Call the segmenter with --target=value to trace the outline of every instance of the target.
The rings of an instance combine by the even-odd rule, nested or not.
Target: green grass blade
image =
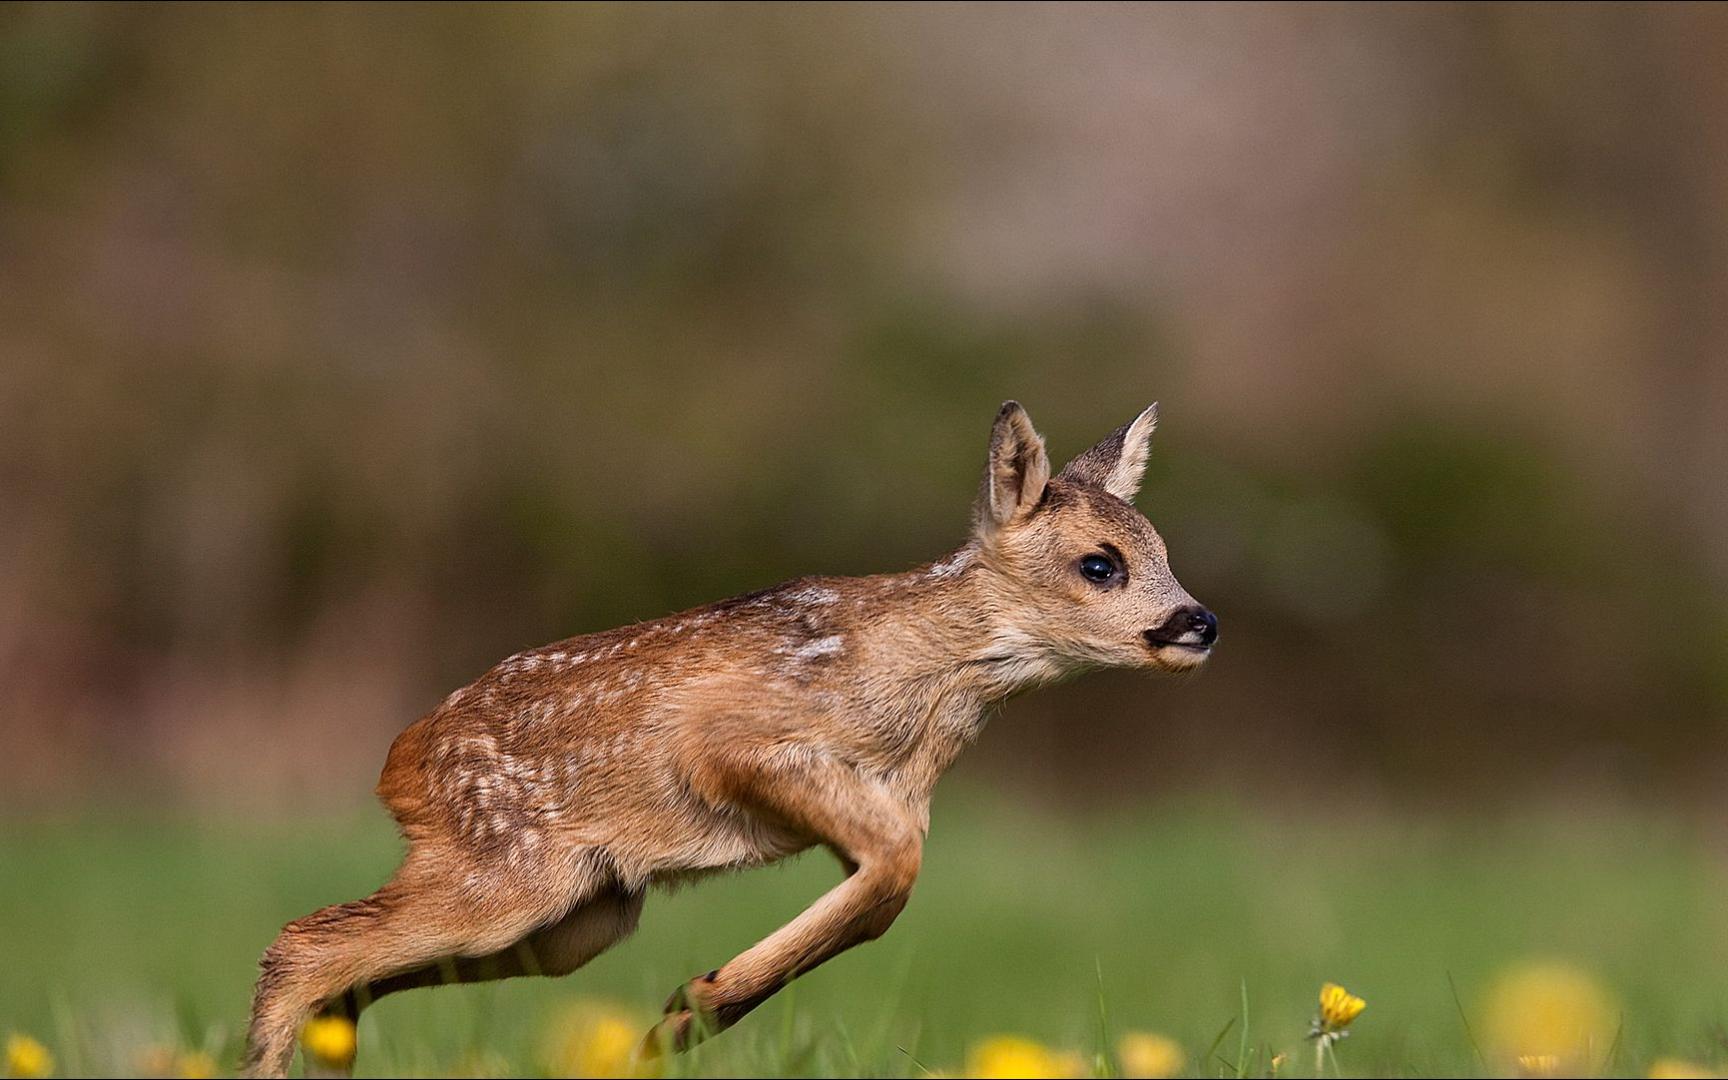
[[[1239,1035],[1239,1049],[1235,1075],[1240,1080],[1248,1075],[1248,1049],[1250,1037],[1249,1003],[1245,977],[1241,982],[1241,1011],[1242,1025]]]
[[[1468,1042],[1479,1065],[1484,1071],[1488,1071],[1488,1064],[1473,1031],[1451,972],[1447,970],[1446,977],[1452,999]]]
[[[1232,1016],[1214,1038],[1202,1058],[1202,1062],[1209,1061],[1215,1057],[1219,1048],[1231,1029],[1235,1026],[1239,1018]],[[1234,1065],[1219,1057],[1217,1060],[1234,1070]]]

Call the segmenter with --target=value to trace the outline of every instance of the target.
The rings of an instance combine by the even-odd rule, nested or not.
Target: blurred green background
[[[1315,771],[1388,799],[1593,785],[1636,797],[1713,791],[1728,759],[1728,483],[1728,82],[1728,14],[1705,7],[1405,7],[218,7],[10,6],[0,16],[0,736],[8,802],[30,805],[104,795],[282,807],[362,792],[393,733],[446,692],[519,647],[678,609],[803,573],[884,571],[931,558],[961,540],[994,406],[1019,397],[1064,460],[1156,398],[1165,415],[1142,505],[1168,536],[1179,575],[1223,620],[1226,644],[1203,679],[1176,688],[1111,676],[1013,705],[975,767],[1064,797],[1226,785],[1310,795]]]
[[[1046,826],[1101,838],[1152,820],[1151,860],[1209,814],[1159,808],[1230,805],[1238,844],[1331,812],[1372,817],[1387,851],[1438,824],[1612,808],[1623,830],[1669,836],[1675,881],[1721,875],[1720,798],[1728,747],[1728,10],[1708,5],[70,5],[0,8],[0,825],[9,888],[31,879],[102,926],[126,887],[98,886],[65,860],[105,865],[108,830],[235,828],[210,876],[255,875],[264,835],[314,884],[251,902],[244,928],[203,957],[234,995],[274,925],[305,908],[369,889],[389,868],[387,825],[364,810],[386,746],[400,728],[498,659],[525,646],[668,612],[798,575],[903,569],[960,543],[996,405],[1021,399],[1062,461],[1158,399],[1163,416],[1141,505],[1164,533],[1183,584],[1222,618],[1222,648],[1197,680],[1104,674],[1011,703],[959,768],[961,854],[990,842],[993,799]],[[300,822],[359,819],[366,872],[318,874]],[[1668,930],[1681,951],[1720,946],[1721,921],[1698,907]],[[47,934],[25,889],[0,910],[7,946]],[[1602,890],[1632,888],[1648,868],[1602,853]],[[1143,918],[1178,919],[1179,891],[1157,892]],[[190,857],[179,847],[158,872],[178,881]],[[1099,874],[1117,846],[1083,845]]]

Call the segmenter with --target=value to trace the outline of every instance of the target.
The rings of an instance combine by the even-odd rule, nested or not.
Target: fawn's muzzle
[[[1144,635],[1147,642],[1154,647],[1176,646],[1203,650],[1208,649],[1216,642],[1218,635],[1218,621],[1215,615],[1203,607],[1196,605],[1179,608],[1159,627],[1146,631]]]

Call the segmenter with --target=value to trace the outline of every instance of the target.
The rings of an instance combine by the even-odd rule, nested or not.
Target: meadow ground
[[[1563,960],[1599,981],[1614,1019],[1596,1037],[1597,1070],[1643,1076],[1658,1057],[1728,1063],[1722,1030],[1728,1011],[1728,867],[1720,839],[1680,821],[1610,811],[1382,819],[1185,806],[1060,821],[983,796],[942,793],[920,883],[906,912],[888,936],[809,975],[733,1030],[674,1064],[674,1075],[912,1075],[963,1068],[968,1046],[993,1033],[1015,1032],[1086,1055],[1089,1070],[1115,1067],[1093,1055],[1128,1029],[1163,1032],[1186,1047],[1188,1075],[1263,1074],[1273,1052],[1291,1055],[1280,1075],[1309,1075],[1314,1065],[1306,1033],[1321,982],[1339,981],[1369,1002],[1335,1059],[1343,1075],[1488,1074],[1511,1066],[1477,1057],[1496,1023],[1491,988],[1499,974],[1524,961]],[[135,1070],[148,1046],[204,1047],[231,1068],[257,955],[285,919],[370,891],[392,868],[398,842],[382,812],[295,824],[88,822],[0,826],[0,1030],[34,1033],[55,1052],[61,1074]],[[721,878],[650,901],[639,934],[574,976],[402,994],[376,1005],[361,1021],[359,1075],[547,1074],[547,1044],[574,1003],[602,1001],[639,1013],[643,1023],[681,980],[715,966],[792,915],[836,879],[833,861],[816,852],[786,867]]]

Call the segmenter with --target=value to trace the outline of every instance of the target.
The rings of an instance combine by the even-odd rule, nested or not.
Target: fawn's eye
[[[1084,577],[1096,583],[1104,583],[1112,579],[1117,573],[1116,564],[1108,556],[1094,553],[1083,557],[1079,563],[1079,570]]]

